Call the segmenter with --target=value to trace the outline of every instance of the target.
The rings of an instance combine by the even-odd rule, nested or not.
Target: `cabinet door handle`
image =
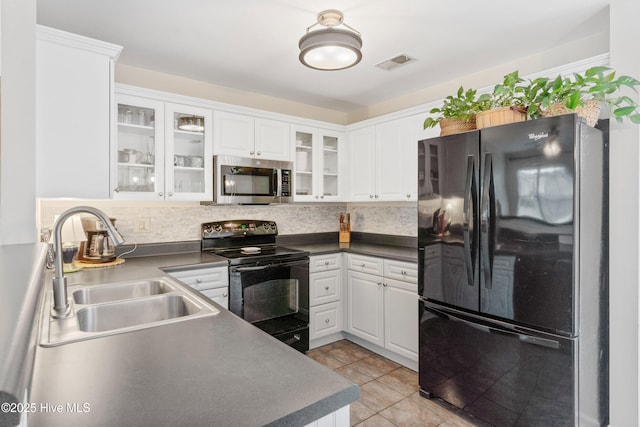
[[[365,263],[362,263],[361,266],[362,267],[364,268],[366,265]]]
[[[326,320],[325,318],[325,323],[327,323],[327,325],[330,321],[331,320],[327,318]]]
[[[329,261],[325,261],[324,265],[327,266],[329,265]]]
[[[409,194],[408,192],[406,195],[407,198],[410,198],[411,196],[410,192]]]
[[[371,200],[374,196],[370,194],[369,197]]]
[[[261,155],[261,151],[257,151],[256,155],[257,154],[259,157]]]
[[[381,284],[384,286],[382,287],[386,287],[389,285],[386,283]]]
[[[196,279],[196,283],[202,283],[202,279],[198,278]]]
[[[376,199],[379,198],[379,195],[376,194],[375,197]]]
[[[227,292],[225,292],[221,295],[224,297],[227,297],[228,296]]]
[[[119,187],[116,187],[113,191],[117,193],[121,192],[120,191]]]
[[[254,155],[256,153],[254,151],[250,151],[250,155]]]
[[[328,291],[329,290],[329,286],[327,285],[323,288]]]
[[[170,197],[174,196],[173,195],[173,192],[169,192],[168,195]]]
[[[401,275],[406,275],[406,271],[405,270],[401,270]]]
[[[382,282],[378,282],[377,285],[380,286],[384,284]]]
[[[162,196],[163,198],[164,194],[163,192],[159,192],[158,194],[161,198]]]

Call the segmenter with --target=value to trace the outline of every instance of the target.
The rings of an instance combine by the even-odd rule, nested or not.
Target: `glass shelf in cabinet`
[[[142,125],[131,123],[126,123],[118,122],[118,126],[121,128],[125,128],[133,130],[144,131],[151,131],[155,130],[155,126],[146,125]]]
[[[187,137],[198,136],[202,137],[204,135],[204,131],[187,131],[178,129],[174,129],[174,133],[177,135]],[[197,142],[201,142],[201,139],[200,141]]]
[[[179,166],[174,166],[174,170],[180,171],[191,172],[202,172],[204,171],[204,167],[197,167]]]
[[[130,167],[149,168],[153,168],[154,166],[153,164],[147,163],[141,163],[123,162],[118,162],[118,166],[123,167]]]

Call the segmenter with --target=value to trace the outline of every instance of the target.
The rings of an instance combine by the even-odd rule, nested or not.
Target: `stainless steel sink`
[[[201,311],[200,307],[182,295],[160,295],[154,297],[137,299],[107,304],[101,304],[85,307],[78,310],[76,314],[80,330],[86,332],[101,332],[156,322],[192,315]]]
[[[167,293],[175,289],[163,280],[144,280],[138,282],[114,284],[86,287],[73,292],[73,299],[76,304],[95,304],[122,300]]]
[[[48,347],[134,331],[219,314],[218,309],[204,299],[200,298],[179,283],[167,277],[91,286],[85,285],[69,285],[70,292],[73,296],[72,303],[72,315],[66,318],[57,318],[52,316],[53,298],[52,292],[47,293],[42,315],[40,345]]]

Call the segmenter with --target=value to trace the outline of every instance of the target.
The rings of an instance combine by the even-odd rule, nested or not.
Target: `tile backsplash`
[[[251,219],[272,220],[277,223],[280,235],[338,231],[339,213],[351,212],[352,231],[416,237],[417,212],[415,204],[403,202],[399,203],[351,204],[343,203],[321,204],[243,205],[204,206],[194,202],[158,202],[95,200],[72,200],[42,199],[38,201],[37,214],[39,228],[52,228],[55,216],[74,206],[87,205],[103,210],[109,216],[116,219],[116,226],[127,242],[133,244],[191,241],[200,239],[200,224],[204,222],[232,219]]]

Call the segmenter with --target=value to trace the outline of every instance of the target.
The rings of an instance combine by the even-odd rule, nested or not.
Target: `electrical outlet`
[[[134,220],[134,232],[137,233],[147,233],[151,232],[151,223],[150,218],[142,218]]]

